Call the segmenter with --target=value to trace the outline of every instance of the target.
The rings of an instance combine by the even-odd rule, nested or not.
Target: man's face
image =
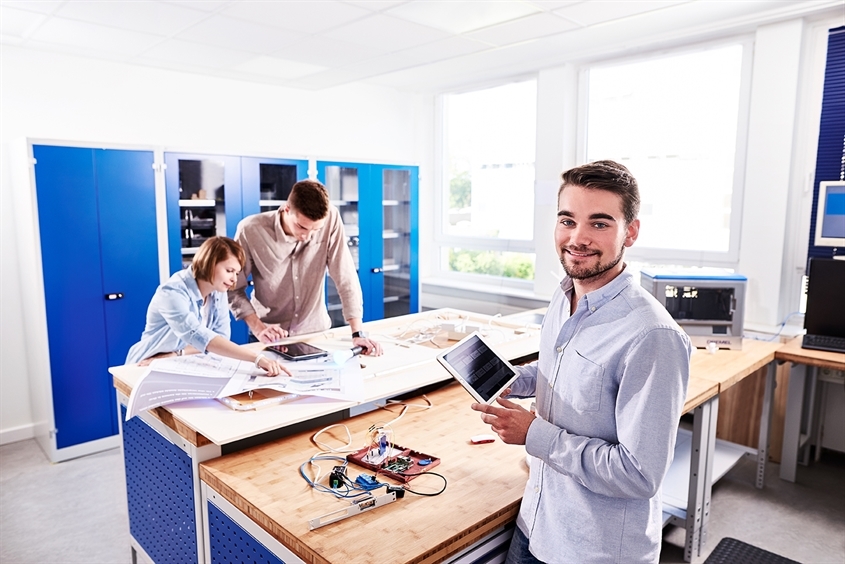
[[[285,232],[300,241],[305,241],[309,240],[314,232],[322,228],[327,219],[312,220],[303,214],[299,213],[293,208],[287,205],[282,216],[283,226]]]
[[[573,279],[592,284],[599,287],[619,274],[623,267],[621,261],[625,247],[631,246],[638,236],[639,220],[635,220],[629,225],[625,224],[621,197],[609,191],[597,189],[589,189],[579,186],[567,186],[560,194],[558,205],[558,214],[555,232],[555,242],[561,263],[566,273]]]

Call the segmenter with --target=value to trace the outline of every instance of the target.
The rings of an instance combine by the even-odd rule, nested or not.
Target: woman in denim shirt
[[[209,352],[241,360],[251,361],[270,375],[274,376],[287,371],[279,362],[254,350],[244,348],[230,341],[230,322],[227,292],[236,282],[245,260],[243,249],[238,243],[228,237],[211,237],[202,244],[189,267],[175,274],[157,289],[148,308],[145,328],[140,341],[130,349],[125,363],[147,365],[152,359]]]

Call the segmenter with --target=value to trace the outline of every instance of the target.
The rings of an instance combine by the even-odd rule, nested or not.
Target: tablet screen
[[[510,365],[495,354],[479,336],[472,335],[441,356],[442,360],[455,372],[481,397],[484,402],[488,403],[500,394],[515,379],[516,373]]]
[[[327,351],[303,342],[274,345],[269,345],[265,348],[278,353],[288,360],[304,360],[322,357],[328,355]]]

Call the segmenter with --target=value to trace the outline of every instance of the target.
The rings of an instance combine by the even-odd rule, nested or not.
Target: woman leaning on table
[[[205,241],[198,250],[191,265],[174,275],[157,289],[148,308],[145,328],[140,341],[131,348],[126,359],[126,364],[139,363],[146,366],[152,359],[208,352],[240,360],[251,361],[272,376],[288,371],[277,361],[257,351],[244,348],[230,341],[230,320],[227,292],[235,283],[245,261],[244,253],[240,245],[230,238],[214,236]]]

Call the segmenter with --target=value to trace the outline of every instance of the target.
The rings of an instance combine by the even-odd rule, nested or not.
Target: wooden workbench
[[[397,502],[315,530],[309,530],[309,520],[347,506],[348,502],[311,489],[299,475],[299,467],[317,452],[309,432],[202,463],[199,478],[306,562],[344,564],[382,562],[420,564],[438,562],[468,546],[493,530],[515,519],[528,474],[524,447],[506,445],[497,439],[494,443],[474,445],[469,442],[472,435],[491,432],[471,408],[472,398],[456,383],[427,395],[434,405],[430,410],[412,409],[392,427],[402,446],[441,458],[441,463],[431,471],[447,476],[448,486],[443,494],[435,497],[420,497],[409,493]],[[345,421],[357,446],[367,446],[366,431],[374,423],[393,419],[400,412],[397,406],[392,414],[385,411],[371,412]],[[440,489],[442,482],[439,478],[422,476],[409,482],[409,488],[432,492]],[[349,476],[353,478],[366,470],[350,464]],[[324,474],[337,462],[321,461]],[[425,405],[420,398],[410,402]]]

